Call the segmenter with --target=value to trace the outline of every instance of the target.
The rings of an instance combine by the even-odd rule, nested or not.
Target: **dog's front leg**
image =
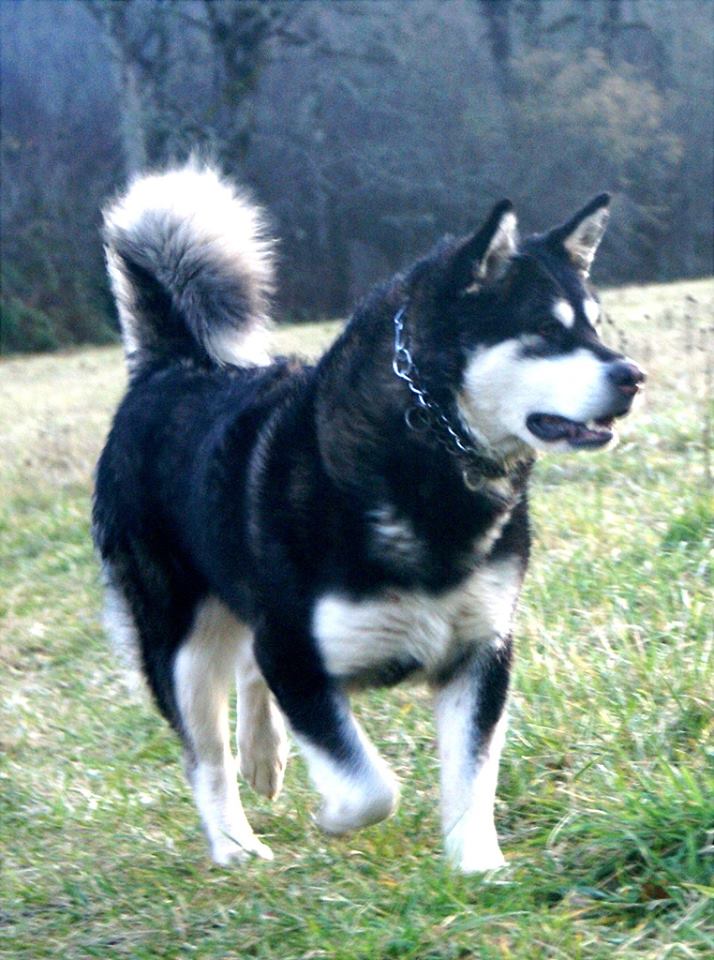
[[[500,755],[505,736],[506,720],[505,708],[509,679],[511,652],[510,641],[500,640],[463,665],[435,690],[435,711],[441,768],[442,822],[447,856],[457,869],[465,873],[486,871],[503,865],[505,861],[500,849],[494,821],[494,806]]]
[[[256,635],[256,657],[267,682],[289,722],[296,740],[307,762],[311,779],[322,795],[323,804],[316,817],[317,825],[327,833],[339,835],[385,819],[394,812],[398,798],[398,788],[395,779],[352,715],[347,697],[338,683],[326,673],[309,636],[265,626]]]

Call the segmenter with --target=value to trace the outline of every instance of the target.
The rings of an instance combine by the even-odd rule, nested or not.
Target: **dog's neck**
[[[519,496],[532,461],[521,455],[501,457],[476,439],[462,422],[455,403],[445,402],[437,384],[433,389],[414,364],[408,336],[397,339],[397,321],[403,324],[406,312],[393,308],[368,315],[356,315],[318,363],[313,397],[318,443],[324,467],[337,486],[367,500],[386,497],[397,477],[427,499],[432,512],[456,498],[476,497],[487,500],[496,512],[511,508]]]
[[[444,449],[458,464],[464,483],[469,490],[492,491],[500,486],[491,482],[506,479],[516,468],[520,460],[533,460],[532,456],[513,456],[501,455],[484,442],[480,442],[471,431],[465,428],[454,404],[450,410],[437,402],[431,394],[414,360],[409,332],[407,328],[407,304],[403,304],[394,315],[394,350],[392,362],[393,373],[408,387],[410,401],[404,412],[404,421],[407,429],[420,435],[427,444]]]

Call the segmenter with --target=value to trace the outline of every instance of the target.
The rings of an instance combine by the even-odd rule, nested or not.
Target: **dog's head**
[[[601,193],[563,225],[519,243],[515,212],[507,200],[496,206],[481,230],[442,253],[439,264],[440,295],[432,300],[440,315],[442,343],[445,324],[458,335],[458,362],[451,353],[450,366],[457,373],[456,399],[461,419],[477,439],[505,455],[527,447],[540,450],[562,450],[606,447],[614,438],[613,420],[627,414],[646,376],[635,363],[602,343],[594,326],[600,316],[600,301],[588,281],[591,264],[607,224],[610,196]],[[432,323],[430,340],[439,337]]]

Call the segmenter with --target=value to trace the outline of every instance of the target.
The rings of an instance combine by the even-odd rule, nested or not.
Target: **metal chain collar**
[[[449,419],[447,415],[429,395],[423,384],[407,343],[405,324],[406,304],[396,312],[394,319],[394,352],[392,367],[397,377],[406,383],[413,397],[413,404],[405,411],[404,418],[408,428],[446,449],[459,461],[464,482],[469,489],[476,490],[482,488],[484,480],[506,477],[509,471],[502,462],[486,454],[473,443]]]

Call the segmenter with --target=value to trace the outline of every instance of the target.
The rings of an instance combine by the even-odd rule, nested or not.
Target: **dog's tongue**
[[[606,444],[612,437],[611,420],[605,419],[598,421],[592,426],[552,414],[533,414],[528,417],[527,424],[528,429],[536,436],[543,440],[551,442],[564,439],[574,446],[598,446]]]

